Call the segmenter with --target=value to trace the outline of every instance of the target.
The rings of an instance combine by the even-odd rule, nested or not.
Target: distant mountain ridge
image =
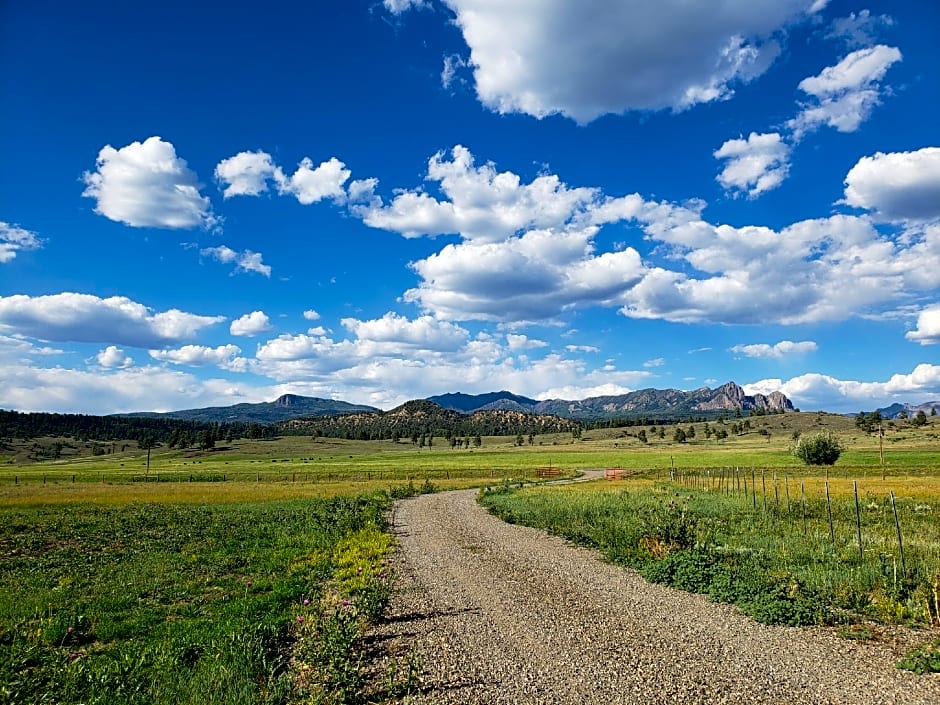
[[[275,423],[291,419],[366,412],[379,412],[379,408],[349,402],[290,394],[284,394],[272,402],[250,403],[241,403],[225,407],[210,407],[162,413],[142,412],[120,415],[134,417],[160,417],[205,422],[244,422],[266,424]]]
[[[905,403],[896,403],[884,408],[877,410],[883,418],[890,419],[898,419],[903,412],[909,418],[915,416],[919,411],[923,411],[929,417],[934,409],[940,414],[940,401],[932,401],[916,405]]]
[[[375,407],[335,400],[286,394],[271,402],[237,404],[226,407],[212,407],[163,413],[140,412],[121,416],[170,418],[206,422],[242,422],[270,424],[299,419],[357,414],[408,415],[432,413],[433,408],[468,414],[495,411],[558,417],[580,421],[635,416],[674,418],[691,415],[706,415],[724,412],[786,412],[795,409],[789,399],[779,391],[768,394],[746,395],[741,387],[732,381],[714,389],[703,387],[692,391],[645,389],[621,395],[598,396],[580,400],[553,399],[540,401],[505,391],[477,394],[451,393],[408,402],[386,413]]]
[[[645,389],[621,395],[598,396],[578,401],[555,399],[537,401],[503,391],[481,395],[451,394],[428,398],[444,407],[467,412],[494,409],[552,415],[582,420],[586,419],[641,415],[672,417],[686,415],[741,411],[785,412],[794,410],[793,404],[783,393],[776,391],[769,394],[746,395],[741,387],[732,381],[713,390],[705,387],[690,391],[671,389]]]

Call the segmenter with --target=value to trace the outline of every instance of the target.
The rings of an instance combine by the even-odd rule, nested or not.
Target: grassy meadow
[[[585,430],[579,440],[568,434],[538,436],[518,446],[516,437],[485,437],[481,447],[453,449],[441,438],[428,449],[402,443],[297,437],[231,442],[211,451],[154,448],[149,455],[132,443],[116,443],[97,456],[75,439],[14,440],[0,456],[0,700],[11,703],[301,703],[378,702],[409,690],[412,670],[406,662],[376,681],[361,639],[369,623],[380,618],[394,580],[385,561],[393,541],[386,531],[385,514],[392,498],[435,489],[488,486],[481,501],[506,519],[539,526],[600,549],[611,560],[640,568],[649,578],[738,603],[760,620],[792,623],[853,622],[862,618],[927,626],[940,623],[940,423],[933,419],[922,429],[900,421],[886,428],[882,468],[878,438],[857,430],[852,419],[828,414],[801,413],[752,418],[746,432],[707,440],[700,422],[690,442],[673,442],[675,426],[645,428],[647,442],[638,438],[639,427]],[[793,433],[831,430],[846,444],[844,455],[829,472],[802,466],[789,453]],[[625,481],[508,490],[548,466],[572,477],[582,469],[620,467],[630,470]],[[36,444],[63,444],[57,461],[28,462]],[[893,489],[905,543],[902,568],[889,496]],[[863,557],[858,553],[853,481],[859,483]],[[833,542],[823,493],[828,480],[833,517]],[[748,495],[727,477],[747,478]],[[937,657],[929,648],[915,665]],[[800,482],[807,499],[805,529]]]

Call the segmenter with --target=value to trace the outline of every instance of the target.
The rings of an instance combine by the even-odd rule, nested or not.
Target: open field
[[[4,703],[40,702],[35,693],[54,693],[60,702],[291,702],[300,681],[309,702],[328,702],[328,692],[360,693],[366,687],[355,650],[364,623],[380,614],[389,576],[374,568],[390,545],[382,519],[390,497],[431,489],[486,486],[499,488],[536,478],[538,468],[553,467],[569,477],[586,468],[622,467],[630,470],[627,481],[487,493],[485,502],[509,520],[537,525],[599,548],[610,560],[638,567],[652,579],[679,585],[701,561],[737,567],[724,573],[721,599],[760,593],[781,598],[750,609],[758,619],[804,622],[873,619],[929,625],[940,620],[935,588],[940,572],[940,423],[933,419],[922,429],[900,422],[887,429],[882,470],[878,438],[857,430],[851,418],[808,413],[753,418],[746,433],[705,441],[701,422],[691,442],[673,442],[674,426],[646,430],[648,443],[637,438],[638,427],[585,430],[579,440],[570,435],[536,436],[533,443],[516,447],[515,438],[485,437],[480,448],[453,450],[442,439],[424,450],[407,443],[296,437],[234,442],[210,451],[155,448],[149,454],[131,444],[114,444],[116,452],[26,463],[27,446],[71,439],[8,440],[0,460],[0,685]],[[836,432],[847,450],[827,475],[834,516],[832,543],[824,500],[826,473],[800,464],[789,452],[793,432]],[[858,557],[852,481],[858,481],[863,523],[863,560]],[[888,491],[895,493],[906,554],[902,570]],[[730,470],[748,482],[749,495],[727,484]],[[800,482],[807,497],[807,524],[803,530]]]

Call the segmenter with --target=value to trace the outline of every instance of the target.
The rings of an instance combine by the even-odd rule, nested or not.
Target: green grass
[[[236,504],[54,505],[0,509],[0,702],[17,703],[226,703],[349,702],[364,683],[354,651],[363,626],[380,615],[389,594],[391,577],[383,562],[392,540],[382,531],[388,495]]]
[[[757,494],[727,494],[728,485],[719,491],[715,478],[703,485],[699,479],[687,481],[702,490],[671,483],[632,485],[565,487],[490,491],[480,497],[485,506],[506,520],[545,529],[576,542],[597,548],[611,561],[639,569],[648,579],[735,603],[762,622],[792,624],[851,622],[863,618],[918,625],[940,625],[936,592],[940,578],[940,482],[919,477],[897,496],[904,551],[903,565],[887,488],[880,479],[862,483],[860,500],[863,556],[859,556],[854,496],[848,480],[830,481],[835,542],[830,539],[828,511],[820,479],[807,484],[805,531],[799,481],[790,477],[790,505],[787,511],[783,479],[779,477],[775,495],[772,475],[766,477],[767,495],[756,470]]]

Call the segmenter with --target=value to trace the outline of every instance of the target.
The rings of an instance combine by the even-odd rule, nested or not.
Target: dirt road
[[[391,619],[372,637],[402,661],[411,653],[419,653],[422,689],[409,703],[551,704],[678,703],[852,703],[940,704],[940,675],[918,676],[896,669],[897,650],[886,644],[868,645],[842,639],[828,630],[769,627],[755,623],[729,606],[712,604],[705,598],[647,583],[634,572],[601,562],[595,552],[577,547],[533,529],[505,524],[477,506],[473,490],[420,496],[396,504],[393,524],[400,541],[398,567],[402,589],[394,600]]]

